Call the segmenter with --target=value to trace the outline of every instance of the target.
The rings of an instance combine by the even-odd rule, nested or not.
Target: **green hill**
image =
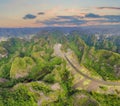
[[[98,73],[93,75],[99,74],[104,80],[116,80],[116,81],[120,80],[120,54],[115,51],[111,50],[111,48],[107,49],[103,48],[98,48],[91,42],[87,43],[88,38],[84,37],[84,39],[77,33],[71,33],[65,37],[65,34],[59,31],[45,31],[38,34],[31,39],[26,39],[12,38],[7,41],[0,43],[0,52],[4,54],[4,53],[8,52],[8,57],[0,59],[0,106],[108,106],[106,105],[113,106],[117,106],[120,104],[119,100],[120,100],[119,94],[120,96],[119,86],[114,86],[100,85],[96,82],[97,83],[93,83],[91,79],[90,81],[75,71],[75,69],[71,67],[68,63],[65,58],[58,57],[59,55],[54,55],[54,45],[61,44],[62,46],[61,50],[58,51],[59,52],[61,51],[61,54],[73,50],[71,56],[77,60],[77,63],[83,66],[86,72],[85,74],[89,74],[86,71]],[[97,86],[98,88],[94,90],[88,89],[90,84],[92,84],[92,87]],[[79,84],[78,89],[74,87],[76,83]]]
[[[13,62],[11,67],[10,74],[10,78],[19,78],[26,77],[31,70],[32,68],[35,64],[33,60],[31,60],[33,59],[29,57],[19,58],[21,57],[16,57]]]

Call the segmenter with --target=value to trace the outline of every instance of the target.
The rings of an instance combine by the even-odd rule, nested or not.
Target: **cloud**
[[[100,19],[100,22],[112,22],[110,23],[115,22],[120,22],[120,15],[105,15],[101,16],[97,14],[91,13],[89,13],[85,15],[84,18],[90,18],[94,20],[94,18],[99,19],[95,21],[99,21]]]
[[[36,17],[37,16],[30,14],[28,14],[26,15],[22,18],[26,20],[27,19],[35,19]]]
[[[43,12],[39,12],[38,15],[44,15],[46,13]]]
[[[106,15],[102,17],[109,19],[107,20],[110,22],[120,22],[120,15]]]
[[[48,26],[52,26],[57,25],[61,26],[68,25],[73,25],[78,26],[85,23],[85,20],[79,19],[82,17],[76,16],[57,16],[57,17],[46,20],[42,21],[38,20],[37,19],[36,24],[44,24]]]
[[[89,13],[84,16],[87,18],[101,18],[101,16],[97,14]]]
[[[90,20],[88,17],[87,19],[86,18],[83,18],[87,20],[87,23],[89,23],[93,25],[98,24],[98,25],[103,25],[103,24],[120,24],[120,15],[104,15],[104,16],[100,16],[99,18],[91,18]],[[92,23],[93,23],[93,24]]]
[[[57,19],[65,19],[74,20],[78,20],[84,18],[81,16],[57,16]]]
[[[89,24],[93,25],[97,25],[112,24],[120,24],[120,15],[101,15],[92,13],[88,13],[83,16],[79,16],[79,13],[77,16],[75,15],[70,16],[68,15],[63,16],[65,15],[55,16],[47,19],[41,20],[36,20],[35,24],[37,25],[52,26],[75,26],[88,25],[86,24],[90,25]]]
[[[120,7],[96,7],[96,9],[109,9],[120,10]]]

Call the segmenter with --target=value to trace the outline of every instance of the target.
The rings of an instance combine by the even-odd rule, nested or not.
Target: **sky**
[[[53,26],[68,27],[78,26],[99,25],[114,25],[119,24],[120,26],[120,0],[0,0],[0,27],[46,27]]]

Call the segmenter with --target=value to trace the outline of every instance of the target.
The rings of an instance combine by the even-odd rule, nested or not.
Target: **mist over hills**
[[[25,27],[27,28],[0,28],[0,36],[7,37],[23,36],[34,34],[44,30],[50,31],[54,31],[57,30],[61,31],[65,33],[68,33],[72,31],[76,31],[75,30],[80,32],[82,34],[91,34],[89,35],[93,34],[97,34],[102,35],[107,34],[115,36],[119,36],[120,35],[120,31],[119,28],[120,30],[120,25],[108,25],[110,26],[106,25],[103,25],[99,26],[89,26],[73,27],[44,27],[36,28],[38,27],[30,28]]]

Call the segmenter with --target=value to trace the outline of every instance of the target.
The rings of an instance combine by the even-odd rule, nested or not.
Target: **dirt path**
[[[69,59],[69,53],[64,53],[66,52],[61,51],[61,46],[63,45],[59,44],[55,44],[54,49],[54,54],[65,59],[75,71],[87,79],[88,79],[99,84],[101,84],[109,86],[120,86],[120,82],[117,82],[107,81],[95,79],[87,75],[80,71],[80,68],[81,66],[77,64],[76,66],[76,63],[78,62],[74,62],[74,61]],[[78,84],[78,86],[79,86],[79,85]]]
[[[99,80],[92,78],[81,72],[72,62],[73,61],[70,61],[68,57],[65,55],[65,57],[66,59],[75,70],[76,71],[87,79],[91,80],[98,83],[111,86],[111,85],[114,86],[120,86],[120,82],[113,82],[109,81]]]

